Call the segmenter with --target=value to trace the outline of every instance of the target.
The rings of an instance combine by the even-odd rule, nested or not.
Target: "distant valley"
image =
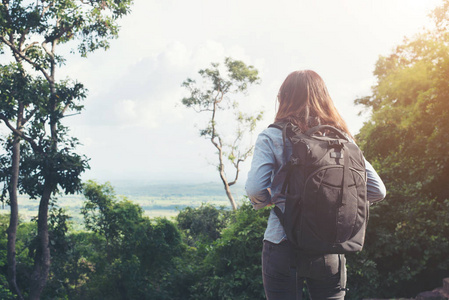
[[[222,206],[230,208],[229,202],[225,194],[223,184],[215,182],[203,183],[156,183],[127,181],[116,181],[111,183],[117,195],[122,196],[141,206],[147,216],[152,217],[173,217],[182,209],[189,206],[194,207],[200,206],[203,203],[210,203],[217,207]],[[82,218],[80,211],[84,201],[84,195],[64,195],[57,197],[56,203],[58,207],[64,208],[71,217],[74,224],[82,224]],[[39,201],[30,199],[22,194],[19,198],[19,213],[22,220],[27,221],[36,218]],[[239,204],[244,200],[245,193],[243,184],[237,185],[231,187],[234,197]],[[0,213],[9,213],[9,207],[5,205],[0,211]]]

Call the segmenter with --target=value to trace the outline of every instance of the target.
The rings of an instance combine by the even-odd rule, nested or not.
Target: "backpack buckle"
[[[343,158],[343,153],[339,152],[331,152],[330,155],[331,158],[336,158],[338,159]]]
[[[330,148],[335,148],[342,149],[344,147],[343,142],[342,144],[340,140],[329,140],[328,143]]]
[[[301,162],[299,158],[295,157],[291,157],[290,163],[292,166],[296,165],[300,165]]]

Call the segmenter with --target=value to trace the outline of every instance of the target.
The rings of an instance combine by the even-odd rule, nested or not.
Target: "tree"
[[[36,111],[32,102],[39,103],[42,99],[43,89],[44,89],[42,80],[35,80],[26,74],[21,65],[12,64],[8,66],[0,66],[0,75],[2,78],[0,85],[0,109],[2,112],[0,118],[6,122],[15,119],[15,126],[11,128],[20,134],[23,134],[23,129],[27,122],[32,118]],[[6,155],[11,159],[2,158],[3,168],[0,174],[0,180],[5,183],[2,198],[6,195],[7,190],[9,194],[9,201],[7,201],[10,207],[10,220],[8,230],[7,256],[8,266],[8,280],[10,288],[17,294],[20,300],[22,296],[16,282],[16,259],[15,255],[16,241],[16,235],[18,224],[18,194],[19,170],[21,146],[20,147],[21,138],[18,134],[12,136],[3,144],[10,154]],[[25,107],[29,107],[25,115]]]
[[[209,204],[201,204],[201,206],[196,208],[188,207],[180,211],[176,217],[178,228],[184,232],[185,242],[189,245],[194,245],[203,244],[208,245],[220,237],[221,231],[227,224],[229,220],[230,212],[222,207],[218,209]]]
[[[25,140],[29,146],[23,158],[24,172],[23,180],[16,180],[17,168],[12,169],[8,184],[13,200],[10,229],[8,233],[13,241],[16,216],[14,193],[19,182],[22,189],[33,198],[40,197],[38,217],[38,233],[39,246],[36,252],[34,270],[30,280],[31,290],[30,299],[38,299],[46,283],[50,265],[50,256],[48,232],[48,210],[50,199],[60,188],[66,193],[74,193],[81,188],[79,175],[88,167],[86,158],[73,152],[78,140],[66,137],[67,129],[60,120],[72,113],[79,113],[82,107],[79,102],[85,97],[86,91],[81,84],[70,80],[57,81],[56,69],[65,63],[64,57],[57,51],[58,45],[78,40],[77,49],[82,57],[99,48],[108,49],[108,40],[117,37],[118,31],[117,20],[128,12],[132,0],[112,0],[94,1],[72,0],[39,0],[35,1],[13,0],[2,0],[0,7],[0,50],[8,49],[21,75],[14,80],[23,80],[32,75],[34,81],[43,83],[42,97],[32,98],[32,105],[26,104],[22,94],[2,90],[2,94],[12,101],[11,105],[15,114],[7,115],[1,112],[0,117],[14,135],[13,153],[19,153],[20,139]],[[11,271],[8,279],[14,292],[22,299],[18,287],[14,285],[14,272]],[[15,253],[9,252],[11,268],[15,268],[13,258]],[[7,250],[13,251],[12,242]],[[15,119],[17,127],[10,124]],[[21,120],[27,120],[28,127]],[[17,162],[17,155],[11,160]]]
[[[104,238],[105,243],[100,246],[99,253],[106,253],[106,256],[100,255],[100,259],[95,262],[96,273],[90,285],[95,293],[90,294],[89,299],[105,298],[110,299],[171,299],[170,294],[174,292],[169,287],[170,282],[166,279],[172,275],[171,270],[175,269],[174,259],[182,253],[183,248],[180,233],[175,224],[165,219],[159,219],[151,220],[143,216],[143,209],[125,198],[119,199],[109,184],[100,184],[90,181],[85,184],[84,193],[86,199],[82,211],[85,221],[86,228],[93,231],[98,235]]]
[[[199,113],[209,113],[208,123],[206,127],[200,129],[200,136],[209,140],[217,150],[217,156],[218,160],[217,167],[219,174],[224,186],[225,191],[233,209],[236,210],[237,206],[230,189],[238,180],[240,164],[246,160],[252,153],[253,146],[245,147],[243,145],[245,133],[253,133],[257,123],[262,117],[262,111],[254,116],[248,115],[238,110],[238,101],[229,99],[230,94],[246,93],[249,85],[259,83],[258,71],[252,66],[248,66],[241,61],[226,58],[224,65],[227,73],[223,76],[220,72],[220,65],[217,63],[212,63],[210,68],[200,70],[199,73],[205,82],[205,86],[199,88],[195,80],[189,78],[181,85],[186,88],[191,95],[182,99],[182,104],[189,108],[193,109]],[[217,117],[220,111],[227,109],[232,109],[234,113],[236,127],[233,137],[233,141],[229,142],[223,138],[223,128],[219,128]],[[232,180],[228,180],[225,170],[225,160],[227,159],[235,169],[235,175]],[[225,122],[228,127],[231,122]]]
[[[449,193],[447,189],[447,179],[449,175],[449,160],[446,154],[449,150],[449,56],[449,34],[447,30],[449,22],[449,1],[445,0],[441,6],[434,10],[435,29],[427,31],[405,41],[395,49],[391,55],[379,58],[373,75],[378,78],[370,96],[358,99],[354,102],[363,105],[371,111],[372,115],[369,121],[365,123],[357,138],[368,160],[372,161],[386,184],[388,192],[387,199],[372,210],[367,234],[366,249],[370,264],[375,263],[378,274],[373,274],[378,280],[378,294],[370,297],[414,296],[420,291],[432,289],[441,284],[441,278],[449,275],[449,224],[447,217],[449,210]]]

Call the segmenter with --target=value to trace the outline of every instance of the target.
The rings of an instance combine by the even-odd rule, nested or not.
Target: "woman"
[[[344,299],[345,291],[345,268],[340,268],[340,258],[339,254],[315,255],[316,256],[301,254],[297,258],[297,253],[292,245],[287,239],[284,229],[275,213],[271,211],[264,237],[262,257],[263,283],[267,299],[301,299],[303,286],[305,280],[312,299]],[[334,126],[352,138],[346,124],[335,107],[322,78],[315,71],[306,70],[290,73],[281,86],[278,95],[279,106],[276,117],[274,122],[289,122],[296,126],[303,132],[319,124]],[[274,204],[284,210],[285,197],[281,193],[281,186],[285,175],[281,169],[286,163],[292,152],[292,144],[287,140],[284,148],[282,133],[279,129],[270,127],[264,130],[258,137],[255,147],[253,159],[246,186],[247,194],[254,208],[257,209]],[[376,202],[382,200],[386,193],[384,184],[369,162],[365,161],[367,176],[367,197],[370,202]]]

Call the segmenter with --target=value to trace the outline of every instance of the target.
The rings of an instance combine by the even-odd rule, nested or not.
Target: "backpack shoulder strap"
[[[291,123],[283,122],[277,122],[272,124],[271,124],[267,127],[270,128],[276,128],[281,130],[282,131],[283,149],[284,162],[287,162],[288,160],[286,149],[287,130],[289,126],[291,129],[292,124]]]
[[[282,131],[283,148],[283,152],[284,162],[287,163],[288,159],[286,151],[286,149],[287,127],[291,127],[291,123],[281,122],[277,122],[272,124],[271,125],[270,123],[269,128],[276,128]],[[274,206],[273,209],[281,224],[284,228],[284,215],[280,208],[278,206]]]
[[[335,127],[328,125],[319,125],[309,129],[305,134],[309,136],[311,136],[315,133],[324,129],[332,132],[338,136],[339,137],[348,141],[349,141],[349,138],[340,130]]]
[[[271,124],[267,127],[270,128],[276,128],[282,130],[284,126],[285,127],[288,124],[284,122],[276,122]]]
[[[274,211],[280,222],[283,227],[284,228],[285,228],[284,225],[285,224],[284,219],[284,215],[280,208],[279,207],[275,205],[273,208]]]

